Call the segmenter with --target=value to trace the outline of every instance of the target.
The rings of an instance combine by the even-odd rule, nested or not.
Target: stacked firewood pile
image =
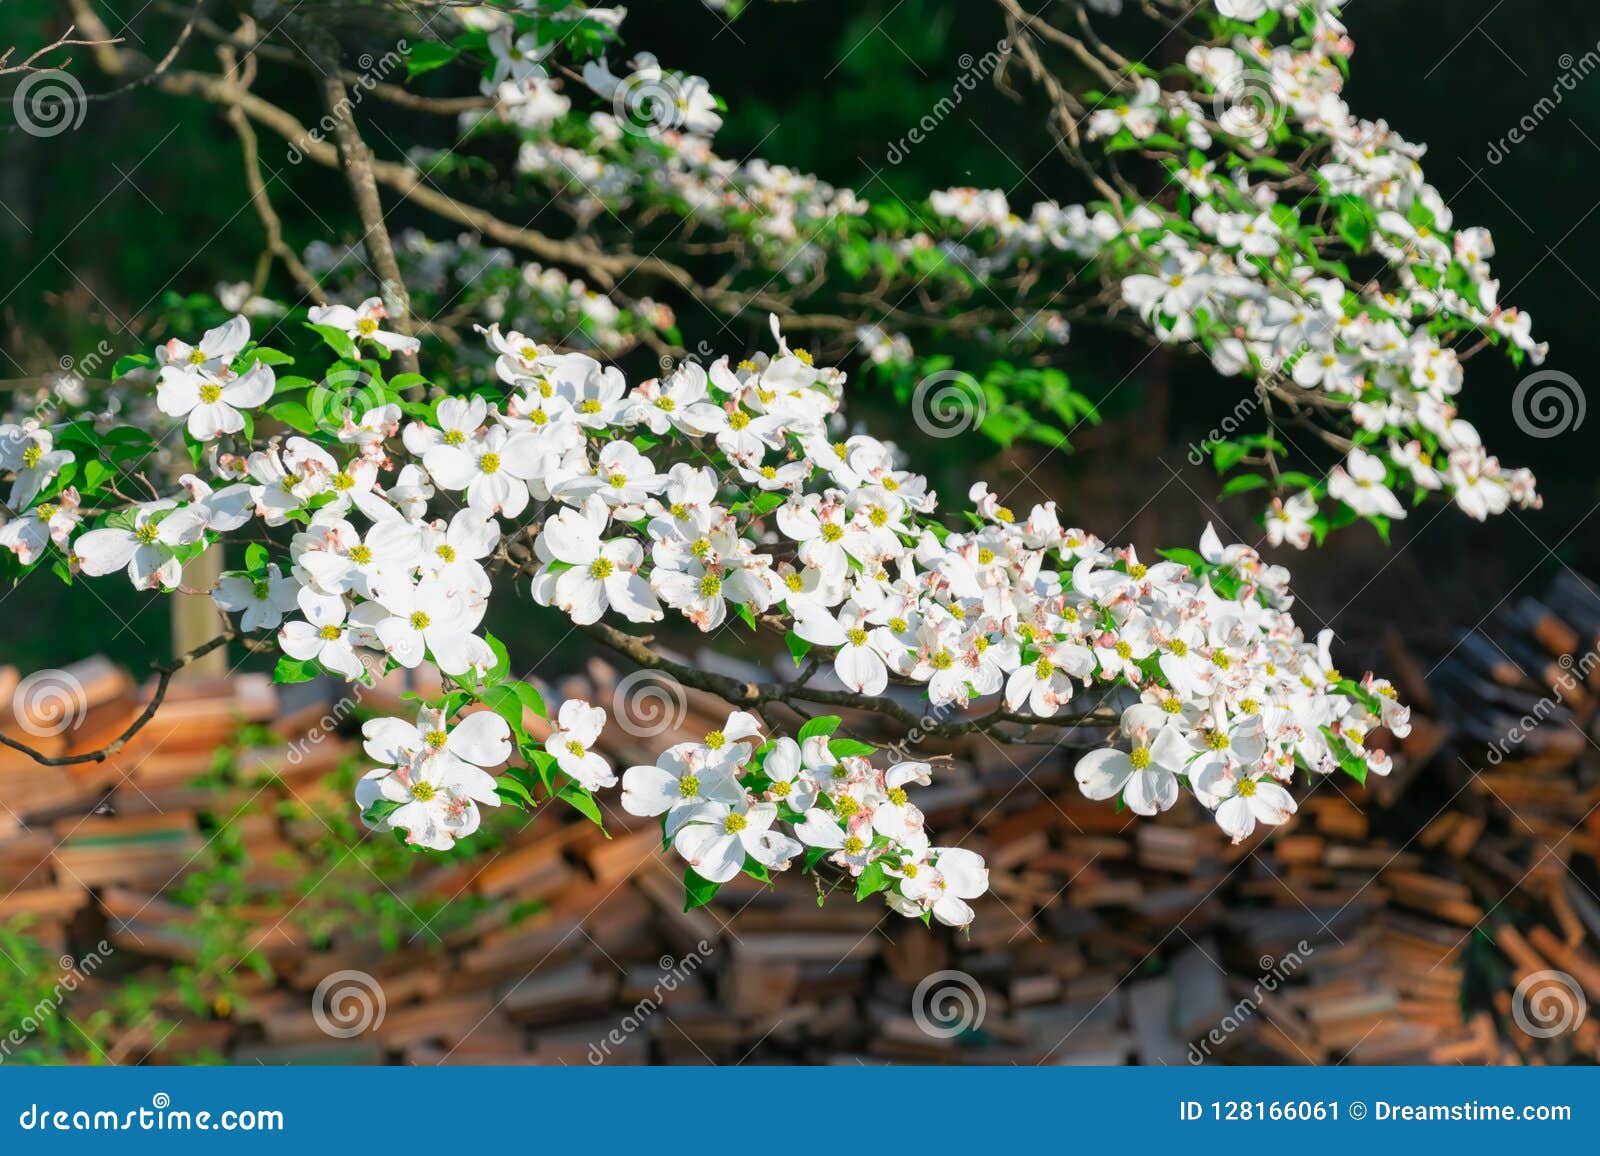
[[[1544,1063],[1600,1060],[1600,1026],[1586,1008],[1600,999],[1600,592],[1564,571],[1541,598],[1513,600],[1443,654],[1415,655],[1393,640],[1381,660],[1416,707],[1415,730],[1393,748],[1394,774],[1362,785],[1342,776],[1314,784],[1293,821],[1234,847],[1198,808],[1144,821],[1079,796],[1066,749],[965,737],[918,800],[939,834],[987,856],[993,884],[968,935],[951,934],[853,901],[848,880],[789,872],[774,889],[740,878],[705,908],[683,911],[680,862],[661,850],[659,831],[608,804],[605,832],[574,816],[542,815],[511,832],[494,852],[446,863],[422,855],[395,894],[399,902],[473,906],[444,932],[395,943],[359,923],[312,936],[293,917],[318,880],[306,877],[301,849],[321,833],[305,806],[350,806],[324,776],[358,750],[334,688],[275,688],[257,677],[179,684],[151,727],[109,761],[49,769],[12,750],[0,752],[0,918],[29,917],[29,933],[65,954],[104,939],[119,965],[73,998],[94,1002],[99,987],[195,960],[199,913],[171,896],[225,826],[243,849],[253,898],[238,914],[262,967],[234,976],[236,996],[197,1013],[173,994],[162,1010],[181,1031],[131,1036],[112,1059],[171,1061],[202,1052],[240,1063],[635,1063],[846,1062],[1079,1063]],[[51,753],[93,749],[141,710],[142,691],[102,660],[72,670],[84,693],[82,722],[51,741]],[[643,739],[613,726],[607,753],[620,769],[719,725],[727,708],[689,691],[680,712]],[[223,784],[192,785],[246,722],[268,725],[271,739],[240,754]],[[550,692],[612,706],[620,673],[597,661]],[[369,693],[362,708],[404,711],[397,683]],[[0,730],[24,738],[47,728],[12,717]],[[872,738],[872,720],[846,718],[846,726]],[[0,700],[17,681],[0,674]]]

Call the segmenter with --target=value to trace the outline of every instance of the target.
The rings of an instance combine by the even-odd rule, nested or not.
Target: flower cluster
[[[210,477],[186,474],[176,493],[118,504],[114,467],[118,438],[64,426],[86,457],[55,448],[50,428],[0,427],[0,447],[21,516],[4,537],[23,564],[53,550],[67,567],[93,577],[124,570],[137,587],[174,589],[184,561],[236,531],[251,544],[211,596],[248,631],[275,631],[280,680],[330,673],[352,680],[431,662],[455,687],[411,722],[376,719],[363,732],[378,767],[357,789],[368,822],[402,830],[415,845],[443,849],[476,829],[479,807],[550,793],[599,818],[592,796],[618,780],[596,748],[605,712],[569,700],[542,745],[524,727],[526,712],[544,713],[536,690],[508,677],[509,655],[481,626],[498,574],[528,579],[532,598],[588,628],[607,618],[652,624],[672,614],[703,630],[772,628],[807,669],[797,686],[844,687],[869,711],[891,685],[921,689],[938,719],[987,706],[976,727],[1072,721],[1116,701],[1122,741],[1078,765],[1084,792],[1153,815],[1189,791],[1235,839],[1288,816],[1292,773],[1385,772],[1386,758],[1364,742],[1379,725],[1403,734],[1407,715],[1382,680],[1349,681],[1332,666],[1326,636],[1311,644],[1292,623],[1287,572],[1207,532],[1198,551],[1173,551],[1154,563],[1061,523],[1051,502],[1018,515],[979,482],[962,530],[939,521],[937,497],[893,445],[842,424],[844,374],[789,346],[773,320],[774,352],[704,367],[692,362],[630,388],[618,369],[492,326],[483,333],[496,380],[414,401],[382,378],[382,358],[407,340],[388,331],[378,302],[316,310],[307,326],[341,356],[329,380],[361,371],[365,385],[330,412],[327,384],[277,376],[288,355],[253,344],[245,318],[158,351],[158,397]],[[623,775],[624,807],[659,816],[700,884],[825,857],[903,912],[963,924],[985,876],[975,855],[935,844],[905,789],[930,777],[925,762],[874,769],[869,747],[815,721],[795,739],[763,736],[754,716],[736,712],[721,731]],[[81,534],[72,476],[118,506]],[[290,428],[262,439],[253,430],[263,417]]]
[[[630,814],[661,818],[665,834],[699,880],[715,887],[748,870],[759,877],[786,869],[800,856],[809,868],[824,859],[856,879],[858,897],[883,891],[890,906],[900,913],[965,928],[974,916],[968,901],[988,891],[988,876],[981,857],[966,849],[932,847],[921,810],[908,798],[907,785],[928,785],[932,769],[926,762],[901,762],[880,770],[868,760],[873,748],[856,740],[832,738],[839,718],[814,719],[794,737],[763,741],[759,720],[745,712],[733,712],[723,726],[697,741],[675,744],[653,764],[631,767],[623,775],[621,804]]]
[[[1304,547],[1338,526],[1363,518],[1382,530],[1430,494],[1442,494],[1476,520],[1540,502],[1532,473],[1503,466],[1457,409],[1465,358],[1475,343],[1503,345],[1516,360],[1544,358],[1526,313],[1501,305],[1487,230],[1458,226],[1418,161],[1424,152],[1383,123],[1354,116],[1340,94],[1353,47],[1334,4],[1284,0],[1219,0],[1183,7],[1196,44],[1159,82],[1127,67],[1085,116],[1084,139],[1109,153],[1139,153],[1168,178],[1165,189],[1075,205],[1012,206],[1001,191],[964,188],[934,191],[922,213],[879,204],[760,158],[737,162],[717,155],[710,140],[721,120],[709,111],[702,79],[667,73],[646,56],[624,82],[600,62],[584,70],[585,83],[607,100],[633,85],[664,92],[665,124],[640,133],[623,109],[563,112],[534,126],[504,108],[480,120],[518,133],[521,172],[541,179],[581,220],[642,208],[670,212],[738,239],[771,271],[796,287],[897,277],[961,313],[976,282],[986,297],[1021,294],[1005,315],[1028,320],[972,334],[1006,350],[1064,343],[1071,333],[1058,286],[1105,284],[1157,341],[1200,349],[1223,376],[1256,379],[1291,412],[1318,414],[1345,460],[1324,477],[1275,468],[1238,481],[1238,491],[1275,487],[1264,514],[1273,541]],[[860,351],[877,366],[916,366],[910,336],[872,320],[857,328]],[[1219,468],[1230,468],[1251,451],[1283,453],[1269,431],[1251,441],[1221,440],[1212,447]],[[1035,285],[1051,286],[1047,301],[1026,297]]]

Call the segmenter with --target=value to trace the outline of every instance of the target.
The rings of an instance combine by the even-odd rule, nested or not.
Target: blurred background
[[[1546,505],[1479,524],[1437,505],[1396,524],[1392,547],[1358,526],[1311,555],[1268,554],[1292,568],[1306,630],[1332,627],[1349,668],[1388,671],[1419,706],[1421,739],[1401,752],[1393,786],[1335,791],[1267,845],[1227,848],[1188,815],[1141,832],[1075,797],[1065,751],[960,751],[943,822],[969,825],[995,856],[997,918],[970,940],[878,923],[841,896],[819,916],[808,894],[726,896],[731,907],[683,916],[657,882],[632,877],[653,841],[506,823],[443,868],[359,839],[344,792],[354,768],[337,733],[375,703],[325,723],[335,698],[284,699],[240,680],[194,693],[207,764],[197,787],[191,752],[147,784],[134,772],[20,804],[24,768],[5,764],[0,859],[4,955],[27,978],[0,1013],[27,1020],[62,982],[58,959],[104,943],[109,962],[76,1020],[52,1014],[30,1043],[37,1059],[511,1059],[582,1063],[622,1015],[640,1021],[601,1057],[639,1062],[873,1057],[1180,1062],[1229,1015],[1239,1021],[1203,1060],[1592,1060],[1595,1036],[1522,1030],[1509,999],[1525,976],[1558,969],[1587,1004],[1596,935],[1593,706],[1585,689],[1600,610],[1583,578],[1600,575],[1600,416],[1554,438],[1531,438],[1510,419],[1518,372],[1501,358],[1471,361],[1462,407],[1504,461],[1536,470]],[[1393,0],[1349,7],[1358,50],[1347,95],[1354,109],[1428,145],[1424,164],[1457,219],[1493,230],[1502,300],[1528,310],[1556,368],[1589,385],[1585,350],[1599,298],[1600,74],[1583,77],[1519,144],[1506,137],[1600,41],[1600,9],[1580,0]],[[261,248],[232,134],[209,107],[139,90],[91,106],[80,129],[51,138],[0,132],[0,377],[30,377],[74,359],[145,351],[191,317],[188,296],[249,275]],[[629,41],[710,80],[732,110],[718,142],[729,156],[760,150],[844,186],[917,197],[949,185],[1000,187],[1016,201],[1074,196],[1073,180],[1008,94],[986,86],[900,164],[887,150],[950,86],[956,57],[987,52],[1002,33],[991,5],[931,0],[755,1],[735,26],[696,4],[638,4],[628,16]],[[891,402],[867,390],[851,406],[877,433],[905,434],[943,492],[985,476],[1060,505],[1063,521],[1141,548],[1193,540],[1209,520],[1229,539],[1258,542],[1255,498],[1219,501],[1217,479],[1187,457],[1237,399],[1202,363],[1087,332],[1059,358],[1106,420],[1074,434],[1072,453],[968,439],[918,446]],[[168,601],[99,583],[105,617],[40,572],[0,595],[0,660],[22,672],[99,657],[138,669],[168,651]],[[107,815],[142,821],[149,869],[119,874],[115,827],[43,888],[77,896],[16,903],[43,882],[25,839],[77,820],[82,795]],[[622,676],[521,602],[489,624],[555,688],[574,677],[603,700]],[[278,206],[292,245],[346,240],[356,232],[336,175],[306,166]],[[312,1020],[306,997],[343,963],[379,980],[387,1027],[340,1036]],[[980,1017],[943,1036],[911,1016],[919,977],[947,969]],[[45,43],[65,22],[47,0],[3,0],[0,45]],[[617,757],[641,756],[698,726],[704,703],[656,733],[627,739]],[[1512,757],[1495,745],[1529,710],[1555,697]],[[166,8],[99,4],[148,36]],[[395,140],[415,134],[404,110],[370,109]],[[138,692],[99,666],[106,703]],[[244,734],[205,731],[214,718],[250,720]],[[807,936],[804,968],[775,962]],[[631,379],[655,372],[648,350],[626,368]],[[756,348],[764,318],[738,336]],[[292,108],[306,95],[267,93]]]

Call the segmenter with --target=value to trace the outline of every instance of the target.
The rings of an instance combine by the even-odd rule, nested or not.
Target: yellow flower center
[[[748,820],[744,815],[736,814],[729,814],[722,825],[726,834],[736,834],[748,827]]]
[[[496,453],[490,452],[482,455],[479,460],[479,468],[483,474],[492,474],[497,473],[501,466],[500,456]]]
[[[679,782],[679,795],[683,798],[694,798],[699,794],[700,782],[696,775],[684,775]]]
[[[770,792],[774,798],[787,798],[791,793],[792,789],[791,784],[785,781],[779,780],[771,784]]]
[[[686,506],[681,503],[673,503],[669,509],[669,513],[675,518],[680,520],[686,518],[688,512]]]
[[[354,487],[356,483],[352,475],[345,471],[341,471],[333,477],[332,482],[335,489],[343,491],[348,490]]]
[[[363,318],[358,321],[357,328],[360,334],[364,336],[370,336],[378,330],[378,324],[376,320],[371,318]]]
[[[589,572],[591,577],[598,580],[604,580],[612,575],[615,568],[613,562],[606,558],[602,557],[594,560],[589,567]]]
[[[1228,735],[1224,732],[1218,731],[1207,731],[1205,738],[1205,742],[1208,748],[1215,751],[1227,750],[1230,744]]]
[[[318,631],[318,636],[325,641],[332,641],[338,639],[341,633],[341,628],[337,625],[330,624],[323,627]]]
[[[1132,649],[1130,644],[1125,641],[1118,641],[1115,647],[1115,652],[1119,658],[1126,660],[1131,658],[1132,654]]]
[[[359,565],[365,565],[372,561],[374,556],[372,551],[368,546],[359,544],[349,549],[348,558]]]
[[[1143,563],[1135,563],[1129,567],[1128,571],[1129,575],[1137,580],[1146,576],[1148,569]]]
[[[939,670],[949,669],[953,664],[953,657],[949,651],[945,649],[941,649],[935,653],[930,657],[930,663],[934,669]]]
[[[442,439],[444,444],[452,446],[458,446],[462,444],[466,441],[466,436],[462,431],[453,429],[444,432]]]
[[[410,615],[409,622],[412,629],[419,631],[426,630],[432,622],[426,613],[417,610]]]
[[[613,488],[620,488],[626,485],[628,480],[626,475],[620,472],[614,472],[607,476],[606,482]]]
[[[673,412],[675,409],[675,399],[666,396],[656,399],[656,407],[666,412]]]
[[[1236,794],[1241,797],[1248,798],[1254,796],[1257,792],[1257,784],[1255,780],[1247,779],[1243,779],[1237,785]]]
[[[715,750],[720,750],[726,745],[727,741],[725,733],[720,730],[714,730],[707,733],[704,738],[704,744],[708,749]]]
[[[1035,670],[1036,678],[1041,679],[1048,679],[1053,675],[1056,669],[1053,662],[1048,658],[1044,657],[1040,657],[1035,664]]]
[[[436,788],[430,783],[423,781],[412,785],[411,792],[413,798],[421,802],[430,802],[436,795]]]
[[[776,469],[769,465],[760,468],[759,473],[766,480],[773,480],[776,476]]]
[[[1183,657],[1187,655],[1188,651],[1187,643],[1180,639],[1172,639],[1169,644],[1169,649],[1172,654],[1178,657]]]
[[[887,524],[889,517],[888,513],[884,508],[874,506],[869,512],[868,519],[871,524],[876,527],[881,527]]]
[[[844,841],[843,848],[847,854],[852,855],[860,854],[865,849],[865,842],[858,836],[851,835]]]
[[[889,790],[887,793],[889,800],[894,806],[903,806],[908,802],[908,797],[907,793],[904,789],[896,787]]]
[[[159,528],[155,523],[147,522],[138,527],[135,534],[139,542],[145,545],[153,545],[159,540]]]
[[[566,745],[566,751],[575,757],[582,758],[586,753],[583,745],[575,740],[571,740]]]
[[[836,800],[836,806],[840,815],[846,818],[854,816],[860,809],[860,805],[853,797],[846,795]]]
[[[891,630],[897,633],[904,633],[908,628],[908,623],[906,619],[897,616],[890,619],[889,624]]]
[[[37,518],[42,522],[48,522],[55,516],[58,511],[58,505],[51,503],[42,503],[36,509],[35,513]]]
[[[866,644],[868,637],[867,631],[861,627],[857,627],[847,631],[847,638],[850,643],[855,646],[860,647]]]
[[[798,593],[803,589],[803,580],[801,575],[797,572],[792,572],[784,577],[785,584],[790,591]]]
[[[447,543],[438,545],[435,551],[437,556],[446,563],[451,563],[455,561],[457,557],[457,551]]]
[[[23,454],[22,460],[24,467],[30,469],[36,467],[43,457],[43,450],[38,444],[30,444]]]
[[[990,565],[995,559],[995,554],[991,549],[985,548],[981,548],[978,552],[978,559],[981,565]]]
[[[425,737],[425,741],[428,746],[435,750],[443,749],[447,742],[448,737],[447,732],[442,729],[435,729],[426,733]]]
[[[751,419],[750,416],[742,411],[737,411],[729,416],[728,423],[731,429],[737,431],[745,429],[750,423]]]
[[[722,587],[721,579],[716,575],[708,573],[701,578],[699,585],[699,594],[705,598],[712,598],[719,595]]]
[[[1255,714],[1259,712],[1259,702],[1252,698],[1244,698],[1239,704],[1241,711],[1248,714]]]
[[[189,364],[194,365],[199,365],[204,363],[207,359],[206,355],[198,348],[192,350],[187,359]]]
[[[994,515],[995,519],[1000,522],[1009,524],[1014,522],[1015,516],[1012,510],[1007,507],[1001,506],[996,508]]]
[[[211,404],[219,401],[222,395],[222,387],[214,383],[207,383],[200,388],[200,396],[202,403]]]
[[[844,535],[844,531],[838,524],[832,523],[825,523],[822,529],[822,537],[824,541],[831,543],[839,542]]]
[[[601,403],[598,400],[590,399],[581,403],[578,408],[580,412],[590,415],[600,413],[603,408]]]
[[[1142,747],[1136,747],[1130,753],[1130,761],[1135,770],[1144,770],[1151,764],[1151,754],[1148,748]]]

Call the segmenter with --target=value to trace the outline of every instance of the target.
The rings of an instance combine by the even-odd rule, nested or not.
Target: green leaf
[[[112,379],[116,380],[135,370],[149,368],[154,368],[157,364],[155,358],[147,354],[134,354],[121,357],[115,363],[112,370]]]
[[[509,674],[510,662],[508,651],[504,644],[494,634],[486,632],[485,639],[496,659],[495,664],[484,676],[484,684],[492,686],[503,682]]]
[[[837,730],[842,721],[840,716],[818,716],[807,721],[798,732],[797,739],[802,742],[809,738],[819,735],[829,735]]]
[[[868,864],[857,879],[856,898],[858,902],[893,886],[893,878],[886,874],[884,858],[878,858]]]
[[[603,817],[595,800],[588,791],[574,783],[568,783],[556,791],[556,797],[567,803],[604,830]]]
[[[871,744],[859,740],[848,738],[836,738],[829,741],[829,753],[836,758],[857,757],[869,757],[876,752],[877,748]]]
[[[452,45],[431,41],[425,41],[412,47],[407,56],[407,65],[408,79],[414,78],[449,64],[459,57],[461,50]]]
[[[786,644],[796,667],[801,666],[803,660],[811,649],[811,644],[797,635],[794,631],[790,629],[785,636]]]
[[[537,807],[537,801],[524,784],[517,780],[508,776],[503,776],[496,780],[495,792],[500,798],[510,805],[526,811],[531,811]]]
[[[691,868],[685,868],[684,881],[686,899],[685,912],[706,904],[714,897],[720,888],[720,884],[713,883],[700,876]]]
[[[489,707],[510,725],[514,733],[520,735],[524,733],[523,718],[523,703],[510,686],[499,685],[486,688],[478,695],[479,700]]]
[[[359,361],[359,353],[353,340],[344,330],[328,325],[307,323],[307,327],[318,334],[329,347],[341,358],[352,361]]]
[[[363,818],[374,824],[379,823],[404,805],[400,800],[380,799],[367,807],[362,813]]]
[[[548,718],[548,712],[542,696],[534,687],[524,682],[518,681],[507,684],[525,708],[541,718]]]
[[[1205,570],[1209,565],[1202,556],[1192,549],[1183,548],[1157,550],[1158,555],[1167,560],[1181,564],[1195,570]]]
[[[1368,773],[1368,767],[1366,761],[1355,753],[1344,739],[1339,736],[1329,727],[1325,725],[1319,728],[1324,735],[1331,750],[1343,771],[1358,782],[1364,784]]]
[[[1255,490],[1269,487],[1271,483],[1268,478],[1259,474],[1241,474],[1229,480],[1221,490],[1221,497],[1228,497]]]
[[[264,571],[269,559],[269,554],[265,547],[259,543],[249,543],[245,549],[245,568],[252,573],[259,573]]]
[[[292,401],[283,401],[268,407],[266,413],[301,433],[312,433],[316,428],[316,424],[310,412],[303,403]]]
[[[318,676],[320,671],[314,660],[297,660],[286,655],[279,658],[274,670],[273,681],[280,684],[299,683],[309,681]]]

